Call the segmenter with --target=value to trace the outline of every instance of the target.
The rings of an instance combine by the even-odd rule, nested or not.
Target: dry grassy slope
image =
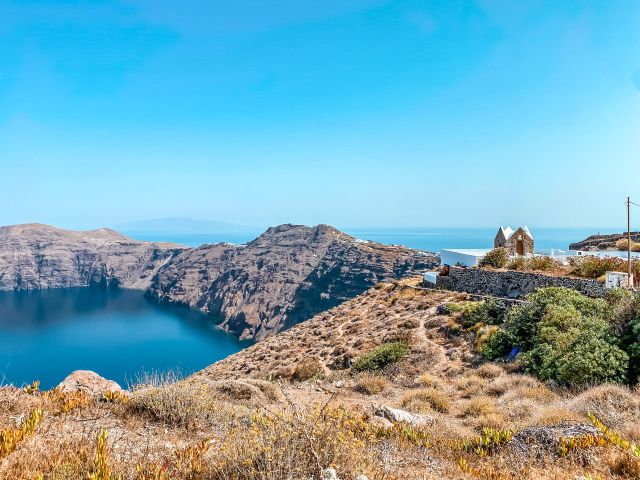
[[[94,453],[97,432],[109,429],[108,453],[113,472],[129,479],[253,480],[260,478],[291,480],[321,479],[319,467],[335,466],[341,480],[354,480],[363,472],[372,480],[500,479],[519,478],[544,479],[640,479],[640,463],[618,447],[589,444],[564,457],[557,454],[558,432],[584,428],[589,411],[632,441],[640,442],[640,399],[638,392],[615,386],[598,386],[582,392],[556,391],[525,375],[510,373],[499,365],[483,363],[474,353],[473,334],[453,335],[456,317],[437,314],[437,304],[463,298],[461,294],[417,290],[409,281],[380,284],[366,293],[289,330],[261,342],[180,382],[135,390],[126,402],[107,403],[93,399],[60,413],[67,399],[0,387],[0,430],[13,427],[36,408],[44,408],[44,419],[33,435],[20,442],[15,451],[0,457],[0,479],[32,479],[41,472],[46,480],[83,480],[95,470]],[[356,358],[388,340],[405,339],[411,348],[406,358],[374,374],[357,374],[343,367],[344,356]],[[434,423],[417,431],[399,427],[367,436],[364,425],[381,423],[373,414],[381,404],[431,416]],[[503,444],[488,456],[460,447],[486,427],[519,432],[511,443]],[[301,382],[288,380],[309,358],[319,363],[325,373]],[[135,471],[138,464],[150,464],[149,476]],[[338,405],[346,409],[346,419],[333,413]],[[320,405],[327,405],[328,417],[316,414]],[[168,477],[158,476],[164,465],[169,467]],[[197,450],[201,440],[207,440],[204,450]],[[472,467],[461,470],[459,459]],[[283,376],[277,381],[263,380]]]
[[[449,292],[435,292],[426,294],[402,283],[381,283],[361,295],[274,336],[266,339],[240,352],[210,366],[195,375],[215,379],[222,379],[247,376],[263,378],[289,377],[303,359],[314,358],[320,361],[326,372],[344,370],[349,360],[356,358],[379,344],[396,339],[410,339],[414,352],[423,352],[427,363],[442,364],[447,352],[457,358],[464,356],[454,345],[448,344],[439,336],[439,343],[427,338],[427,326],[432,334],[446,319],[435,314],[435,307],[439,304],[463,296]],[[415,285],[417,281],[406,282]]]

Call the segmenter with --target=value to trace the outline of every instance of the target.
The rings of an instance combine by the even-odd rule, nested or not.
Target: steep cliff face
[[[261,339],[307,319],[363,292],[378,282],[418,273],[437,264],[437,256],[401,247],[360,241],[326,225],[311,227],[295,225],[283,225],[269,229],[255,240],[244,246],[235,246],[227,244],[210,245],[183,251],[158,271],[149,289],[150,294],[160,300],[185,304],[211,314],[222,328],[243,338]]]
[[[158,269],[184,248],[175,245],[134,241],[110,229],[101,229],[83,232],[70,231],[39,224],[26,224],[0,228],[0,290],[15,290],[72,287],[95,285],[117,285],[130,288],[146,289]]]

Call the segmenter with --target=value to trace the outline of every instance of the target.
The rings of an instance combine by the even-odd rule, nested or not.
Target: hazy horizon
[[[2,225],[37,222],[69,228],[93,228],[162,217],[209,218],[213,221],[262,226],[286,223],[348,225],[354,228],[412,228],[416,225],[470,227],[525,224],[564,228],[598,225],[626,229],[625,196],[639,199],[640,149],[640,4],[633,2],[474,1],[440,2],[373,0],[282,1],[108,0],[97,2],[0,1],[0,221]]]

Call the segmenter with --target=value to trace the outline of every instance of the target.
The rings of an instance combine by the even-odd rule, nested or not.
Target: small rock
[[[411,413],[400,409],[395,409],[385,405],[381,405],[376,408],[375,413],[379,416],[396,423],[403,422],[415,427],[428,425],[432,425],[435,421],[434,417],[427,415]]]
[[[376,415],[369,419],[369,422],[372,426],[383,429],[388,429],[393,427],[393,423],[386,418]]]
[[[81,391],[93,395],[100,395],[106,392],[119,392],[123,391],[119,384],[113,381],[104,378],[94,372],[86,370],[79,370],[73,372],[62,381],[58,386],[63,392],[76,392]]]
[[[369,480],[367,476],[363,474],[361,474],[356,477],[356,480]]]
[[[334,385],[335,385],[336,388],[342,388],[344,385],[344,381],[342,380],[338,380],[340,381],[336,381]]]
[[[322,473],[322,480],[340,480],[335,469],[331,467],[325,469]]]

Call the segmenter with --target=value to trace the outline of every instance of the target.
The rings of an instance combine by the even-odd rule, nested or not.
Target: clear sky
[[[71,228],[87,228],[158,217],[192,217],[260,226],[289,222],[357,227],[538,225],[545,226],[626,226],[624,203],[627,193],[640,202],[640,3],[636,0],[515,1],[511,0],[445,1],[325,0],[169,0],[74,1],[0,0],[0,224],[43,222]]]

